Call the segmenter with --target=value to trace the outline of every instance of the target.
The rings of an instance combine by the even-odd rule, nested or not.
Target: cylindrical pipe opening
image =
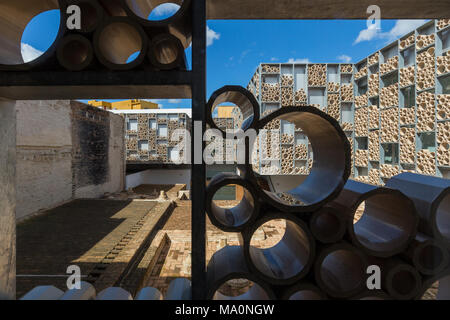
[[[24,32],[32,20],[41,14],[54,10],[58,13],[58,24],[54,26],[55,39],[51,42],[54,42],[61,29],[61,16],[59,12],[60,6],[60,0],[22,0],[20,1],[3,1],[1,5],[0,16],[0,30],[2,31],[0,35],[0,65],[9,66],[16,66],[33,61],[27,55],[23,56],[24,51],[31,50],[38,51],[27,43],[23,41]],[[47,17],[46,24],[53,20]],[[53,46],[49,44],[50,49]]]
[[[358,249],[346,244],[337,244],[325,249],[320,255],[316,261],[315,272],[316,280],[322,290],[334,297],[338,297],[343,298],[352,296],[358,293],[364,288],[366,281],[366,271],[367,261],[363,254]]]
[[[434,217],[433,222],[434,228],[437,232],[439,237],[441,238],[449,244],[450,244],[450,189],[443,194],[443,195],[437,205],[435,213],[433,216]]]
[[[396,190],[380,191],[382,189],[377,189],[362,196],[362,200],[358,204],[353,212],[352,219],[349,219],[348,225],[350,234],[354,243],[360,246],[372,255],[380,257],[387,257],[392,256],[404,250],[415,236],[417,229],[418,217],[413,204],[408,198]],[[353,218],[358,210],[359,206],[364,206],[364,210],[362,215],[355,223]]]
[[[93,49],[91,44],[89,40],[82,36],[74,34],[75,35],[70,35],[63,38],[58,48],[57,53],[58,60],[61,65],[66,69],[72,71],[79,71],[84,69],[92,62],[93,56]]]
[[[221,285],[219,289],[214,293],[213,300],[269,300],[271,299],[268,293],[259,285],[247,279],[229,279],[225,284]]]
[[[326,295],[317,287],[309,283],[301,283],[291,287],[287,289],[283,295],[283,300],[326,300]]]
[[[314,240],[307,227],[302,221],[292,216],[280,215],[269,215],[255,224],[255,226],[244,235],[244,249],[247,260],[252,269],[260,275],[266,281],[273,284],[291,284],[305,276],[312,265],[315,253],[315,245]],[[257,240],[258,229],[264,229],[268,225],[272,224],[279,219],[285,223],[284,233],[278,242],[274,239]],[[279,233],[284,230],[278,230]]]
[[[135,67],[143,61],[147,47],[147,39],[142,29],[139,25],[121,17],[115,17],[110,19],[96,31],[94,39],[94,45],[97,56],[100,62],[110,69],[115,70],[127,70]],[[135,56],[133,60],[130,59]]]
[[[89,0],[78,0],[80,1],[71,2],[70,4],[76,5],[80,7],[81,13],[81,27],[80,31],[85,33],[94,31],[101,21],[103,17],[103,10],[97,1]]]
[[[308,175],[287,175],[271,174],[263,176],[268,180],[271,191],[262,190],[261,195],[265,200],[281,210],[291,212],[310,212],[319,208],[324,204],[338,196],[349,176],[351,159],[349,142],[343,131],[335,119],[314,107],[306,106],[301,108],[291,107],[285,107],[269,114],[259,122],[260,136],[265,133],[261,131],[269,123],[275,119],[293,124],[296,131],[300,130],[307,136],[311,145],[311,150],[314,160]],[[259,148],[259,155],[263,152],[269,153]],[[248,170],[250,174],[254,174],[252,170]],[[268,163],[273,161],[269,158]]]
[[[186,1],[180,0],[125,0],[125,3],[131,11],[133,13],[140,18],[144,20],[153,21],[163,21],[172,18],[180,9]]]
[[[388,271],[386,279],[386,290],[393,298],[401,300],[405,300],[412,299],[416,297],[421,287],[421,279],[419,273],[411,266],[404,264],[400,264]]]
[[[216,122],[217,118],[213,120],[213,115],[219,105],[227,103],[237,107],[232,111],[237,112],[241,123],[240,129],[244,131],[250,128],[255,128],[256,124],[259,119],[259,105],[252,93],[240,86],[225,86],[214,92],[210,98],[207,105],[207,123],[213,128],[221,130],[222,132],[226,131],[222,128],[220,128],[220,124]]]
[[[256,194],[252,186],[240,177],[234,174],[224,173],[217,175],[212,179],[207,188],[206,205],[206,210],[211,221],[215,226],[225,231],[235,232],[243,229],[256,218],[259,212],[259,205]],[[216,195],[225,188],[229,188],[234,187],[236,198],[232,204],[221,205],[219,201],[216,200]]]
[[[310,221],[310,228],[312,233],[316,239],[323,243],[333,243],[338,241],[342,239],[345,233],[345,221],[333,208],[325,206],[325,207],[314,213]]]
[[[449,261],[449,254],[446,248],[437,242],[432,240],[429,240],[417,245],[413,253],[413,262],[415,267],[422,273],[426,275],[434,275],[439,273],[445,269],[448,265]]]
[[[162,70],[168,70],[180,67],[184,59],[184,49],[182,44],[180,40],[174,36],[169,34],[162,34],[153,38],[151,42],[149,47],[149,51],[148,55],[150,60],[155,67]]]

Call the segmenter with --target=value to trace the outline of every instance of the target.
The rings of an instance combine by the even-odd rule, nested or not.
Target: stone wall
[[[123,121],[121,117],[99,109],[91,107],[79,102],[66,100],[56,100],[54,101],[18,101],[16,105],[17,115],[17,199],[16,218],[20,219],[43,210],[59,205],[75,198],[96,198],[107,192],[115,192],[124,189],[124,160]]]

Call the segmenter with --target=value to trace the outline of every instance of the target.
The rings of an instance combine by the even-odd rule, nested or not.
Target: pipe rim
[[[346,230],[346,225],[344,220],[337,211],[329,207],[326,206],[312,214],[309,224],[311,232],[316,239],[321,242],[325,244],[329,244],[337,242],[343,238],[345,234]],[[316,225],[317,220],[321,218],[321,215],[329,215],[337,221],[334,222],[338,222],[338,226],[337,231],[332,232],[332,235],[328,237],[322,235],[318,230],[317,223]]]
[[[316,286],[310,283],[299,283],[287,288],[282,296],[283,301],[284,300],[326,300],[327,298],[324,292],[323,292]],[[292,299],[292,298],[296,293],[303,292],[301,291],[306,291],[311,293],[317,296],[317,299]]]
[[[220,99],[224,96],[230,93],[234,92],[241,97],[245,98],[247,102],[251,104],[252,110],[253,115],[243,119],[243,122],[241,128],[244,132],[249,129],[253,129],[258,132],[257,124],[260,117],[259,104],[253,94],[249,91],[241,86],[231,85],[227,85],[215,91],[211,96],[207,103],[206,108],[206,121],[211,128],[219,130],[225,138],[226,132],[218,127],[215,122],[212,116],[213,110],[220,104],[225,102],[229,102],[234,103],[240,110],[243,117],[245,113],[242,111],[242,107],[236,103],[227,99],[224,101],[216,104],[216,100]]]
[[[419,221],[419,217],[411,199],[398,190],[394,189],[390,189],[383,187],[379,187],[362,195],[354,205],[348,209],[349,218],[347,224],[347,229],[353,244],[364,251],[371,255],[384,258],[392,256],[406,250],[409,245],[414,239],[418,229]],[[359,237],[355,231],[355,227],[359,221],[361,221],[366,213],[366,207],[360,220],[354,224],[353,220],[357,210],[360,205],[372,197],[380,196],[380,195],[400,197],[410,209],[408,212],[413,214],[412,218],[414,221],[411,226],[411,229],[407,237],[406,237],[400,242],[397,238],[390,241],[394,245],[394,249],[387,250],[370,248],[360,241]]]
[[[248,266],[257,276],[259,278],[270,284],[277,285],[290,285],[303,278],[308,274],[314,263],[316,245],[313,237],[306,223],[292,214],[270,213],[265,215],[242,233],[244,255]],[[256,252],[263,254],[263,252],[277,251],[276,247],[284,242],[288,236],[288,223],[289,223],[296,228],[294,231],[302,233],[302,235],[308,243],[308,249],[306,261],[299,261],[302,266],[300,271],[296,270],[294,274],[284,278],[279,277],[275,278],[261,271],[253,260],[251,252],[251,248],[258,249]],[[251,246],[251,239],[257,229],[269,221],[278,219],[282,219],[286,221],[286,226],[285,233],[280,241],[275,245],[269,248],[260,249]],[[295,252],[291,250],[294,254],[295,258],[299,259]],[[272,266],[271,271],[277,267]]]
[[[413,263],[420,273],[430,276],[441,273],[449,265],[450,257],[447,249],[434,239],[431,239],[424,242],[425,243],[420,243],[414,252],[412,257]],[[427,247],[435,247],[431,250],[440,250],[440,263],[436,266],[432,267],[428,267],[421,261],[423,250],[427,250]]]
[[[417,270],[411,266],[407,264],[398,264],[388,271],[386,278],[386,288],[389,294],[394,298],[400,300],[407,300],[412,299],[417,296],[420,291],[422,284],[421,278]],[[412,289],[407,293],[402,293],[397,290],[394,286],[394,277],[398,276],[401,273],[407,273],[414,279],[415,283]]]
[[[308,214],[321,208],[325,204],[333,200],[338,197],[350,175],[351,171],[350,165],[351,163],[351,153],[350,144],[344,132],[336,120],[322,111],[312,106],[304,106],[298,107],[290,106],[281,108],[271,113],[260,120],[257,126],[259,130],[271,121],[283,115],[300,113],[311,114],[316,117],[319,117],[331,125],[340,140],[343,144],[342,153],[343,168],[340,169],[341,173],[336,175],[336,187],[327,191],[327,196],[321,195],[320,200],[307,205],[295,205],[288,204],[271,192],[262,190],[259,192],[262,199],[280,211],[294,213],[304,213]],[[259,186],[251,164],[244,166],[245,170],[245,174],[255,186]],[[302,185],[308,178],[311,179],[311,172],[306,179],[298,187]],[[313,161],[313,167],[310,172],[315,168],[316,161]],[[317,151],[313,153],[317,158]],[[250,156],[253,150],[249,150]],[[250,145],[250,149],[254,147]],[[316,184],[320,183],[316,180]],[[291,175],[294,177],[297,175]]]
[[[101,24],[97,29],[94,35],[94,39],[93,44],[95,54],[99,61],[106,67],[111,70],[129,70],[139,66],[144,62],[147,51],[148,45],[148,39],[144,31],[140,25],[132,20],[125,17],[111,17],[104,20]],[[120,64],[115,63],[108,60],[103,53],[100,47],[100,38],[103,30],[114,24],[123,24],[128,25],[135,29],[139,35],[141,40],[141,49],[139,55],[132,61],[128,63]]]
[[[91,42],[86,38],[80,35],[76,34],[72,34],[63,38],[60,43],[57,50],[57,55],[58,61],[61,65],[61,66],[70,71],[80,71],[88,67],[92,63],[94,56],[94,51]],[[82,63],[76,65],[66,62],[64,58],[64,46],[68,44],[73,41],[81,43],[86,46],[87,50],[87,56]]]
[[[206,189],[206,211],[210,220],[213,225],[222,230],[228,232],[239,232],[245,229],[253,223],[257,218],[260,212],[260,207],[256,191],[251,184],[241,177],[235,174],[226,175],[222,173],[213,177]],[[227,209],[223,209],[215,205],[212,200],[217,191],[223,187],[231,184],[239,185],[245,189],[243,199],[235,206],[232,209],[239,211],[239,205],[245,200],[254,204],[248,203],[249,206],[252,206],[252,211],[249,213],[244,221],[238,224],[232,225],[227,224],[215,215],[223,210],[223,214],[226,214]],[[253,199],[245,199],[246,195],[252,198]],[[242,209],[246,209],[245,204]],[[249,192],[246,194],[245,191]]]
[[[322,251],[316,259],[315,264],[315,280],[318,285],[323,291],[331,296],[338,298],[348,298],[352,296],[356,295],[364,289],[366,282],[366,271],[368,264],[368,260],[364,253],[359,249],[347,243],[337,243],[326,248]],[[350,252],[358,258],[359,258],[362,267],[361,273],[363,277],[359,283],[355,284],[352,289],[345,291],[339,291],[332,288],[324,281],[322,280],[321,271],[321,267],[326,258],[330,255],[341,250],[345,251]]]
[[[95,11],[97,16],[93,24],[87,28],[83,28],[83,27],[79,30],[74,30],[75,32],[86,33],[90,33],[94,31],[98,28],[105,17],[105,14],[103,9],[97,1],[89,0],[73,0],[69,3],[65,3],[64,11],[66,11],[68,6],[71,5],[76,5],[80,6],[82,4],[86,4],[92,7]],[[82,18],[83,16],[83,11],[81,7],[80,8],[82,13]]]
[[[152,65],[161,70],[170,70],[180,66],[183,59],[184,54],[184,48],[180,40],[176,36],[166,33],[168,34],[161,34],[156,36],[149,42],[147,55]],[[153,51],[157,45],[164,41],[168,41],[175,45],[177,49],[177,56],[175,60],[169,63],[165,64],[160,62],[157,58]]]
[[[7,71],[27,71],[45,64],[49,59],[55,55],[59,43],[64,36],[66,32],[66,27],[67,15],[65,10],[61,9],[66,7],[65,0],[56,0],[59,8],[53,10],[59,10],[60,14],[60,18],[59,27],[56,37],[51,46],[41,55],[35,59],[31,61],[18,64],[0,64],[0,70]],[[40,13],[46,12],[45,10]],[[24,29],[21,33],[23,34]]]
[[[433,236],[437,238],[440,241],[446,244],[446,246],[450,246],[450,230],[447,231],[448,235],[443,233],[440,229],[438,224],[438,220],[443,217],[444,223],[450,225],[450,187],[448,187],[443,190],[431,204],[431,227],[433,232]],[[444,204],[444,208],[440,207]]]
[[[130,7],[128,0],[121,0],[121,2],[125,11],[129,17],[133,18],[137,21],[144,26],[153,27],[160,27],[168,25],[182,18],[185,14],[190,15],[189,9],[191,8],[191,0],[182,0],[182,3],[176,13],[169,17],[165,19],[161,20],[152,20],[146,19],[141,17],[133,11]],[[165,3],[173,3],[175,2],[168,1]]]

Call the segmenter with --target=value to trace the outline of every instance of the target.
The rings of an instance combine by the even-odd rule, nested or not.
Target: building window
[[[157,121],[154,119],[149,119],[149,128],[152,130],[156,130],[157,126]]]
[[[130,119],[127,124],[127,130],[136,131],[138,130],[138,123],[137,119]]]
[[[168,135],[168,130],[167,125],[163,124],[161,124],[158,126],[158,130],[157,135],[160,137],[167,137]]]
[[[346,103],[342,103],[341,108],[342,117],[341,115],[342,123],[352,123],[354,122],[353,117],[352,106],[351,102],[350,104]]]
[[[179,152],[177,148],[171,147],[172,148],[168,148],[168,152],[169,160],[172,162],[178,161],[179,159]]]
[[[357,149],[360,150],[368,150],[368,137],[358,137],[356,138],[355,138],[357,145]]]
[[[138,142],[138,146],[139,150],[146,151],[150,150],[149,149],[149,145],[147,140],[142,140]]]
[[[386,144],[382,144],[382,148],[383,154],[384,164],[388,164],[397,165],[399,162],[399,144],[397,143],[384,143]]]
[[[402,90],[404,101],[404,107],[407,108],[413,107],[415,104],[415,88],[416,87],[412,86]]]
[[[178,114],[170,114],[169,117],[169,121],[178,121],[179,119]]]
[[[426,149],[431,152],[435,152],[436,150],[436,146],[435,133],[433,132],[430,132],[426,133],[419,133],[419,142],[420,144],[419,149]]]

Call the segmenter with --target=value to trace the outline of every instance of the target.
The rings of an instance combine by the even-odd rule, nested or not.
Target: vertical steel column
[[[191,143],[191,189],[192,211],[191,216],[192,222],[191,233],[191,253],[192,299],[197,300],[201,300],[206,298],[206,214],[205,208],[206,178],[206,167],[203,161],[202,153],[199,155],[196,151],[195,144],[199,142],[197,136],[202,137],[206,127],[206,114],[205,110],[206,100],[206,0],[194,0],[192,3],[192,69],[193,75],[191,89],[192,87],[192,122],[193,120]],[[201,133],[195,131],[200,129],[194,122],[201,121],[201,129]],[[202,152],[204,148],[204,144],[202,141]],[[196,163],[200,158],[200,164]]]

